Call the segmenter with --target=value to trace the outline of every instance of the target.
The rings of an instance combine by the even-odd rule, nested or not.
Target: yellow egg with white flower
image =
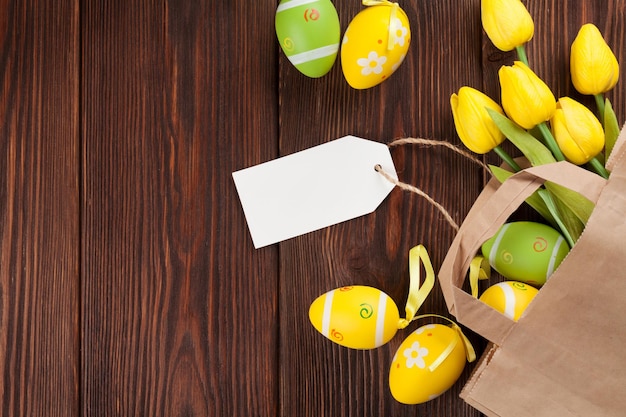
[[[341,53],[341,63],[344,76],[349,85],[356,89],[366,89],[377,85],[391,76],[403,61],[408,51],[411,35],[409,22],[406,13],[395,3],[380,1],[376,5],[367,7],[357,14],[348,26],[343,37]]]
[[[408,336],[402,343],[395,354],[391,366],[389,376],[389,387],[394,398],[399,402],[406,404],[420,404],[437,397],[450,388],[457,381],[464,369],[467,357],[465,345],[458,331],[448,326],[439,324],[429,324],[420,327]]]

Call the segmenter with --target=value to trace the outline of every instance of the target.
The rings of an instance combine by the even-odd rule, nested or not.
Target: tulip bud
[[[541,123],[550,119],[555,111],[556,105],[556,99],[549,88],[530,68],[520,61],[515,61],[513,66],[502,66],[499,71],[499,78],[501,86],[502,105],[507,115],[516,123],[526,129],[530,129]]]
[[[601,124],[594,114],[586,107],[580,103],[568,97],[564,97],[559,99],[556,110],[551,121],[553,133],[559,147],[567,159],[573,163],[579,165],[585,164],[602,151],[605,143],[605,138],[603,129]]]
[[[533,20],[525,6],[518,0],[481,0],[481,17],[483,28],[490,39],[497,48],[503,51],[510,51],[532,39],[534,32],[534,25]]]
[[[479,154],[483,154],[488,152],[497,146],[504,140],[504,136],[500,131],[487,112],[487,108],[492,109],[504,115],[502,108],[493,100],[483,93],[473,88],[465,86],[461,88],[457,94],[452,94],[450,101],[455,125],[458,135],[466,147],[472,151]]]
[[[606,92],[613,88],[617,83],[619,76],[619,66],[616,58],[609,46],[605,42],[600,32],[596,26],[592,24],[585,24],[580,29],[574,41],[571,46],[570,63],[570,69],[572,82],[577,91],[583,94],[594,95]]]

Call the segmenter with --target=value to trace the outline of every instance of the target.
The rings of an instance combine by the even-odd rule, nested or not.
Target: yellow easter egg
[[[530,303],[539,291],[535,288],[522,282],[510,281],[505,281],[491,286],[481,295],[479,299],[488,305],[515,321],[517,321]]]
[[[448,326],[439,324],[428,324],[417,329],[404,340],[393,357],[389,375],[389,387],[394,398],[399,402],[406,404],[420,404],[437,397],[450,388],[458,379],[463,371],[466,361],[466,353],[464,344],[457,331]]]
[[[336,289],[328,292],[315,299],[309,308],[309,317],[312,324],[320,333],[332,341],[346,347],[357,349],[372,349],[387,343],[397,332],[399,320],[399,314],[397,306],[389,296],[376,288],[365,286],[350,286]]]
[[[365,89],[377,85],[389,77],[402,63],[408,51],[411,35],[409,22],[405,12],[396,4],[391,5],[379,5],[367,7],[357,14],[348,26],[343,37],[341,53],[341,63],[344,76],[349,85],[356,89]]]

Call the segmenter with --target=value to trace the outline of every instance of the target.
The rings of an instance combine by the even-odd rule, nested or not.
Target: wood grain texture
[[[308,306],[319,295],[334,288],[355,284],[375,286],[389,294],[403,310],[408,290],[408,250],[419,243],[426,245],[435,266],[441,263],[455,232],[431,205],[417,196],[396,189],[373,214],[281,243],[281,308],[294,313],[287,316],[281,315],[281,392],[283,415],[316,416],[414,415],[459,416],[480,415],[458,399],[461,382],[439,399],[417,406],[400,405],[391,397],[388,386],[389,367],[396,349],[410,331],[400,331],[390,343],[373,351],[354,351],[335,345],[316,332],[308,321]],[[458,143],[449,106],[450,95],[462,85],[482,82],[481,63],[481,34],[478,3],[473,1],[431,1],[402,3],[412,25],[412,41],[406,60],[394,75],[378,87],[361,91],[351,89],[344,81],[339,62],[325,79],[306,80],[283,58],[281,62],[280,105],[280,137],[281,153],[286,154],[349,134],[383,142],[410,135]],[[400,179],[419,187],[448,209],[459,224],[484,185],[481,168],[444,148],[406,147],[392,149],[392,154]],[[419,312],[448,314],[440,291],[437,287]],[[357,3],[337,5],[343,27],[363,6]]]
[[[331,289],[352,284],[372,285],[388,293],[402,309],[408,289],[407,251],[418,242],[427,246],[436,269],[444,258],[454,233],[433,208],[419,197],[394,190],[390,196],[373,214],[289,241],[281,244],[281,308],[296,314],[281,317],[281,402],[285,415],[343,415],[347,416],[384,415],[476,416],[481,414],[466,406],[457,396],[473,365],[469,365],[458,383],[441,397],[420,406],[401,406],[391,398],[388,387],[389,365],[399,344],[409,333],[402,331],[387,345],[372,351],[354,351],[335,345],[318,334],[308,322],[307,309],[313,299]],[[511,64],[515,54],[497,51],[482,31],[480,24],[480,2],[470,1],[403,2],[412,25],[413,37],[407,60],[393,76],[378,87],[363,91],[352,91],[342,78],[340,65],[336,65],[326,79],[306,80],[281,56],[280,107],[280,152],[286,154],[348,134],[353,134],[382,142],[405,136],[414,136],[445,140],[459,145],[449,107],[449,96],[465,84],[487,92],[499,101],[497,70],[504,64]],[[537,25],[536,36],[527,49],[532,62],[537,62],[536,70],[554,90],[557,97],[568,94],[578,96],[569,83],[569,46],[582,22],[595,21],[619,56],[623,55],[623,13],[607,13],[609,5],[575,1],[532,2],[530,9]],[[401,180],[418,186],[441,203],[461,222],[486,180],[480,169],[446,150],[405,147],[393,150],[392,154]],[[448,315],[442,296],[437,287],[420,312]],[[344,27],[360,9],[360,5],[337,5]],[[479,352],[484,348],[483,341],[469,332]],[[609,95],[616,103],[624,99],[613,91]],[[624,109],[622,105],[617,116],[624,120]],[[488,162],[498,162],[497,158],[489,154]],[[624,8],[619,1],[612,10]]]
[[[3,416],[31,415],[72,416],[78,415],[79,399],[79,257],[79,205],[78,34],[77,1],[58,1],[53,5],[29,1],[21,2],[1,1],[0,6],[0,194],[0,412]]]
[[[276,415],[277,405],[277,248],[253,251],[231,177],[232,171],[276,157],[277,115],[275,44],[273,29],[273,8],[249,2],[156,2],[84,2],[82,10],[84,173],[83,326],[83,415],[209,416]]]
[[[420,197],[395,189],[374,213],[259,250],[254,249],[230,173],[349,134],[383,142],[411,135],[459,144],[449,107],[449,95],[468,84],[498,98],[497,70],[516,56],[496,50],[481,30],[479,0],[412,0],[401,3],[412,25],[412,43],[406,61],[391,78],[372,90],[356,91],[345,82],[339,62],[322,79],[305,78],[284,58],[274,34],[274,14],[278,1],[70,0],[47,2],[0,0],[0,269],[0,414],[6,416],[391,416],[475,417],[481,415],[457,397],[474,365],[467,366],[460,380],[443,396],[420,406],[405,406],[394,401],[388,389],[388,370],[397,347],[417,324],[399,332],[389,344],[370,352],[345,349],[326,340],[308,323],[308,306],[320,294],[347,284],[373,285],[389,294],[402,310],[408,290],[408,250],[419,242],[427,247],[437,270],[455,234],[437,210]],[[626,62],[625,0],[538,0],[527,3],[536,25],[535,37],[527,47],[531,65],[558,96],[570,95],[593,106],[592,99],[578,95],[569,81],[569,47],[581,24],[592,21],[599,27],[621,63]],[[444,148],[405,146],[391,149],[400,180],[417,186],[444,205],[460,224],[488,178],[478,166]],[[335,2],[343,31],[363,6],[357,2]],[[621,121],[626,120],[626,96],[622,81],[608,94]],[[419,312],[449,315],[437,286]],[[480,353],[486,343],[478,336],[467,332]]]

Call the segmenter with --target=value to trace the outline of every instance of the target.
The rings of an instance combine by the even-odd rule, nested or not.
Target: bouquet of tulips
[[[594,96],[597,107],[596,114],[579,102],[569,97],[555,98],[549,87],[530,69],[524,45],[532,39],[534,32],[534,20],[520,0],[481,0],[481,21],[486,34],[497,48],[503,51],[516,51],[518,59],[512,66],[502,66],[498,72],[501,90],[501,105],[485,94],[469,86],[464,86],[450,99],[456,130],[464,145],[475,153],[484,154],[493,149],[512,170],[490,166],[493,175],[501,182],[520,169],[519,164],[499,146],[506,139],[513,143],[533,166],[565,160],[588,168],[608,179],[609,173],[604,166],[619,133],[619,126],[611,104],[603,95],[615,86],[619,77],[619,66],[615,56],[596,26],[588,23],[582,26],[571,46],[570,64],[571,80],[578,93]],[[547,182],[544,187],[531,196],[527,201],[541,216],[561,231],[572,247],[580,235],[594,207],[592,203],[578,194],[558,185]]]

